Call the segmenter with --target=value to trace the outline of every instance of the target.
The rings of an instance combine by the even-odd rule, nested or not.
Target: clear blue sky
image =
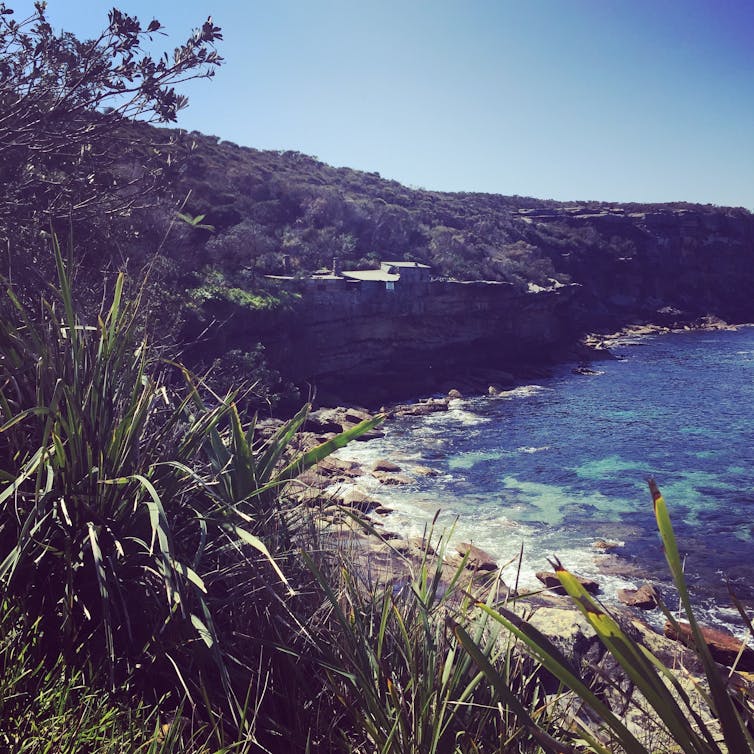
[[[187,89],[192,104],[180,116],[180,125],[258,149],[297,149],[334,165],[369,170],[410,185],[440,190],[482,191],[560,199],[598,199],[616,201],[690,201],[754,208],[754,2],[750,0],[561,0],[181,0],[122,0],[117,6],[147,22],[156,16],[174,36],[158,43],[170,48],[211,14],[226,36],[220,50],[226,61],[212,82],[201,81]],[[104,25],[112,1],[49,0],[49,13],[54,26],[88,37]],[[19,14],[32,3],[7,1]]]

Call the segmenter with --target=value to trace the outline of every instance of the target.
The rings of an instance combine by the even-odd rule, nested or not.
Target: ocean
[[[387,422],[385,438],[348,446],[339,455],[361,462],[368,469],[379,459],[391,459],[415,480],[410,485],[383,486],[367,475],[355,483],[394,510],[383,521],[386,528],[407,535],[421,535],[439,510],[438,528],[450,533],[451,542],[471,541],[497,558],[509,585],[518,578],[519,588],[538,587],[534,572],[551,569],[546,559],[554,554],[572,571],[600,582],[605,603],[615,602],[616,589],[636,587],[646,579],[659,585],[671,609],[677,605],[656,528],[646,478],[655,478],[668,504],[695,604],[707,624],[741,627],[728,596],[728,581],[745,604],[754,606],[754,326],[734,331],[695,331],[628,339],[611,349],[618,359],[593,363],[594,374],[574,374],[570,365],[556,369],[551,376],[495,396],[451,400],[450,410],[423,417],[399,417]],[[593,546],[599,538],[619,544],[611,556]],[[517,563],[523,546],[520,573]]]

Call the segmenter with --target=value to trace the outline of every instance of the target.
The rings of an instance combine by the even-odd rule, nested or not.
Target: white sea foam
[[[502,391],[493,397],[510,400],[530,397],[546,391],[551,391],[553,389],[535,384],[516,387],[507,391]]]
[[[524,446],[516,448],[516,451],[521,453],[528,454],[532,454],[549,450],[551,446],[546,445],[544,446],[535,447],[533,446]]]
[[[450,423],[458,424],[466,426],[473,426],[485,424],[491,421],[490,417],[481,416],[469,410],[459,401],[459,405],[449,407],[447,411],[436,412],[425,417],[423,424],[430,426],[434,426],[441,425],[446,426]]]

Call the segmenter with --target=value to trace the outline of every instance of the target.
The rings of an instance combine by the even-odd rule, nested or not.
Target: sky
[[[180,0],[123,0],[116,6],[146,23],[156,17],[171,35],[155,39],[155,50],[171,49],[209,16],[224,30],[219,50],[225,61],[213,80],[193,82],[183,88],[191,104],[179,117],[179,126],[259,149],[297,150],[333,165],[371,171],[413,187],[445,191],[477,191],[555,199],[653,202],[686,201],[754,208],[754,0]],[[89,38],[105,26],[113,0],[48,0],[48,10],[53,26]],[[5,0],[19,19],[32,2]]]

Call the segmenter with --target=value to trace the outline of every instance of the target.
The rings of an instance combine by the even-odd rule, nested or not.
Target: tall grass
[[[0,324],[0,597],[36,636],[33,662],[56,663],[58,658],[91,681],[104,673],[110,688],[141,688],[177,707],[181,700],[253,741],[265,698],[270,696],[269,659],[281,637],[298,628],[289,603],[297,589],[280,565],[291,542],[292,513],[281,506],[281,493],[287,481],[381,420],[381,416],[301,455],[290,453],[289,442],[305,420],[308,406],[264,443],[255,440],[254,422],[245,428],[231,394],[218,397],[180,366],[160,363],[139,331],[139,299],[124,301],[124,276],[119,276],[95,323],[82,322],[60,248],[54,247],[59,282],[32,312],[7,289]]]
[[[331,640],[319,642],[315,655],[319,657],[330,688],[343,705],[342,740],[344,750],[379,752],[383,754],[430,754],[472,752],[538,752],[538,739],[521,726],[506,699],[485,677],[462,647],[453,630],[453,625],[464,624],[480,654],[503,675],[518,701],[538,723],[536,734],[555,725],[555,717],[545,703],[543,687],[534,665],[517,647],[517,639],[501,631],[499,626],[485,614],[474,614],[474,592],[485,592],[488,608],[499,598],[496,582],[470,574],[466,558],[453,569],[444,564],[446,538],[430,545],[431,535],[419,560],[405,560],[406,576],[388,583],[371,582],[365,573],[349,561],[342,563],[339,586],[317,571],[332,614]]]

